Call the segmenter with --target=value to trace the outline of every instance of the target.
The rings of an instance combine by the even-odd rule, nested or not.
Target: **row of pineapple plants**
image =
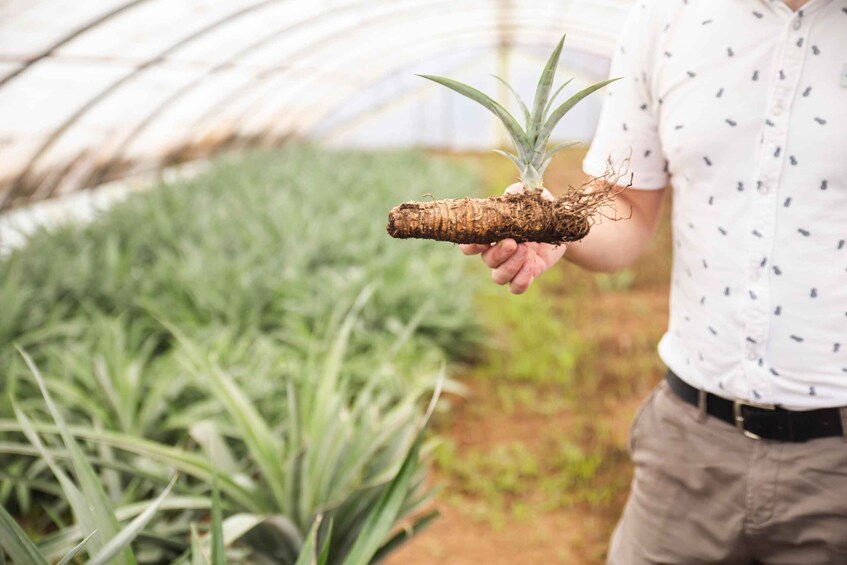
[[[87,226],[71,225],[36,234],[27,246],[0,263],[0,304],[8,314],[0,320],[0,382],[7,393],[0,401],[0,504],[24,528],[13,531],[50,561],[76,550],[92,561],[115,538],[126,544],[118,555],[125,563],[206,562],[219,542],[228,562],[295,563],[309,552],[309,563],[364,563],[383,556],[430,520],[425,464],[419,461],[421,411],[445,362],[458,357],[475,338],[468,288],[450,250],[395,248],[384,234],[380,209],[397,198],[424,193],[433,183],[466,192],[477,189],[472,171],[413,153],[365,154],[329,152],[293,146],[280,152],[249,154],[219,162],[197,179],[136,195]],[[75,481],[97,491],[110,528],[96,527],[66,488]],[[219,493],[220,536],[207,534],[215,491]],[[448,297],[438,291],[446,283],[454,290]],[[120,539],[121,525],[132,533]],[[331,195],[327,187],[345,187]]]

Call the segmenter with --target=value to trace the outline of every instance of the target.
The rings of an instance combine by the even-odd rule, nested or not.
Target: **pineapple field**
[[[392,549],[432,519],[426,466],[418,459],[423,408],[437,389],[461,391],[459,383],[443,377],[445,365],[459,362],[480,336],[470,308],[472,290],[451,250],[417,246],[413,253],[393,247],[373,213],[398,196],[397,186],[414,195],[433,183],[473,191],[477,182],[468,168],[410,153],[373,154],[331,153],[293,146],[279,153],[251,154],[217,163],[208,172],[182,185],[164,185],[132,197],[87,225],[73,224],[35,234],[27,246],[0,263],[4,317],[2,333],[3,399],[0,408],[0,494],[5,516],[2,545],[15,563],[85,555],[92,563],[225,563],[326,563],[364,564]],[[312,186],[347,185],[348,199],[331,202]],[[445,283],[456,289],[448,299],[434,300]],[[331,228],[340,221],[348,225],[355,238]]]
[[[634,269],[617,275],[589,275],[563,265],[524,298],[510,301],[500,289],[481,285],[482,269],[453,249],[421,241],[399,246],[384,234],[382,210],[394,199],[422,194],[430,185],[449,186],[459,194],[497,193],[513,174],[498,156],[344,153],[291,146],[282,151],[223,158],[197,178],[134,195],[88,224],[44,229],[2,263],[4,391],[0,415],[2,469],[3,547],[13,561],[53,562],[67,555],[80,562],[227,563],[366,563],[376,557],[391,563],[510,563],[528,554],[565,563],[598,563],[627,488],[626,418],[612,422],[591,418],[599,406],[617,405],[626,416],[661,372],[652,345],[663,324],[666,235]],[[550,190],[564,189],[578,177],[579,148],[562,151],[548,172]],[[443,397],[421,445],[422,411],[440,385]],[[342,183],[349,188],[346,200],[328,201],[310,187]],[[351,238],[327,226],[343,221],[357,237]],[[639,294],[639,300],[623,300],[623,291]]]

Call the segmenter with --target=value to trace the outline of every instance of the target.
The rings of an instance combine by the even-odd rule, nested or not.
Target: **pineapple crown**
[[[479,103],[493,113],[505,126],[514,144],[516,154],[495,150],[513,161],[520,173],[520,180],[528,190],[540,190],[543,186],[543,174],[555,153],[573,144],[569,143],[558,144],[548,150],[547,146],[552,132],[561,119],[581,100],[595,91],[618,79],[610,79],[591,86],[577,93],[556,108],[552,109],[556,98],[572,79],[565,82],[550,96],[565,37],[563,36],[552,53],[545,66],[538,83],[533,106],[531,111],[513,87],[500,77],[493,76],[507,87],[516,99],[524,115],[525,128],[500,104],[484,93],[468,85],[448,78],[430,75],[417,75],[447,87],[464,96]]]

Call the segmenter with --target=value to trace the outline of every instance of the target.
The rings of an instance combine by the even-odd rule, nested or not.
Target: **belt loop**
[[[703,390],[698,390],[698,408],[699,412],[698,417],[698,422],[703,423],[707,420],[708,416],[707,407],[707,392]],[[847,415],[847,411],[842,412],[842,421]]]
[[[839,410],[840,412],[844,441],[847,442],[847,407],[843,407]]]

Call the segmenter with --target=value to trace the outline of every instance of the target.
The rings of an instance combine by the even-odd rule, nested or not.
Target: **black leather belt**
[[[780,408],[771,408],[754,405],[741,401],[732,401],[710,393],[705,393],[706,410],[708,414],[738,428],[745,436],[755,439],[766,439],[790,442],[801,442],[822,437],[845,436],[840,408],[830,408],[807,411],[793,411]],[[699,406],[701,391],[685,382],[669,369],[666,379],[670,387],[681,399],[694,406]]]

